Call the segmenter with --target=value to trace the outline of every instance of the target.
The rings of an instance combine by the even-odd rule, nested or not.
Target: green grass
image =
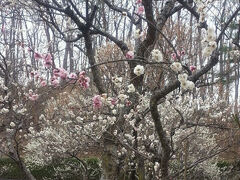
[[[65,180],[81,180],[81,173],[80,169],[81,165],[79,161],[75,159],[70,158],[68,159],[63,159],[57,160],[51,164],[43,166],[37,166],[32,168],[31,171],[33,175],[37,180],[50,179],[59,179],[59,176],[56,176],[56,172],[54,168],[58,168],[65,169],[66,165],[68,168],[69,166],[74,168],[67,171],[62,171]],[[2,178],[17,179],[23,179],[24,177],[23,173],[21,171],[14,161],[8,158],[3,158],[1,159],[0,160],[0,177]],[[86,159],[82,159],[87,163],[88,167],[89,174],[91,174],[90,179],[92,180],[96,180],[100,179],[100,175],[101,173],[100,171],[99,160],[95,158],[90,158]],[[10,167],[6,171],[1,174],[1,172],[4,168],[5,167]]]
[[[9,167],[8,170],[3,172],[3,174],[1,174],[0,175],[0,177],[5,178],[14,178],[12,179],[19,178],[23,178],[23,174],[19,169],[16,163],[12,160],[7,158],[2,158],[4,159],[0,159],[0,174],[1,173],[1,171],[2,171],[4,167]]]

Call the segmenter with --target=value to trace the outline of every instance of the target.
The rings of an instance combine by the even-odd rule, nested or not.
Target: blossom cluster
[[[182,71],[182,66],[180,62],[176,62],[172,63],[170,67],[173,71],[177,73]]]
[[[202,41],[204,46],[203,52],[203,56],[208,57],[209,57],[216,48],[217,46],[216,39],[216,35],[215,37],[214,31],[213,29],[209,27],[207,31],[207,33],[206,38]]]
[[[186,73],[182,73],[184,74],[179,74],[178,76],[178,80],[179,80],[181,84],[181,88],[184,90],[188,90],[186,89],[193,90],[195,86],[195,84],[191,81],[187,80],[188,76]]]
[[[151,54],[152,54],[152,57],[154,61],[159,62],[163,61],[163,56],[161,52],[157,49],[154,49]]]
[[[197,5],[197,12],[198,12],[200,16],[199,17],[199,23],[203,23],[205,21],[206,15],[206,10],[207,4],[202,2],[201,0],[194,0],[194,1]]]
[[[138,15],[142,15],[144,12],[144,6],[142,4],[142,0],[137,0],[136,3],[138,5],[137,12]]]

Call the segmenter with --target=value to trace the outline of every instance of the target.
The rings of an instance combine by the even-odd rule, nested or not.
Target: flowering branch
[[[168,163],[170,156],[170,147],[164,130],[163,129],[162,124],[160,120],[160,116],[157,107],[158,103],[157,103],[160,99],[165,97],[168,94],[176,89],[180,86],[180,83],[177,79],[176,81],[153,93],[153,94],[150,101],[150,108],[151,114],[155,124],[155,128],[158,135],[163,148],[163,152],[161,168],[163,177],[167,177],[168,175]],[[218,53],[216,50],[212,55],[208,63],[200,70],[193,75],[189,77],[189,80],[195,82],[204,74],[205,74],[213,67],[218,63]],[[233,14],[230,18],[226,24],[227,25],[231,24],[230,23],[237,14],[240,9],[240,6]],[[218,38],[218,42],[219,41],[227,28],[227,26],[225,26],[225,27],[220,34]]]

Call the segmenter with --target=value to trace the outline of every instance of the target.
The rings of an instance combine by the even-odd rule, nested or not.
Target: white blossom
[[[181,74],[178,75],[178,79],[180,82],[184,82],[187,81],[188,75],[185,73]]]
[[[182,70],[182,66],[181,63],[177,62],[175,62],[171,64],[170,68],[175,72],[180,72]]]
[[[207,47],[204,48],[203,53],[204,58],[205,57],[209,57],[212,53],[212,49],[211,48],[207,46]]]
[[[10,125],[10,127],[14,128],[16,126],[14,122],[11,122]]]
[[[140,29],[137,29],[135,32],[135,38],[138,39],[142,36],[141,35]]]
[[[195,84],[191,81],[187,81],[187,87],[189,90],[193,90],[195,88]]]
[[[115,116],[117,113],[118,112],[114,109],[113,108],[112,112]]]
[[[131,93],[135,92],[135,88],[133,84],[130,84],[128,87],[128,91],[126,92]]]
[[[124,101],[128,98],[128,96],[124,94],[119,94],[118,97],[119,100],[123,102]]]
[[[2,108],[2,110],[0,112],[1,113],[5,114],[9,112],[9,109],[5,108]]]
[[[156,163],[155,161],[154,170],[157,171],[160,165],[157,161]]]
[[[118,87],[121,87],[123,78],[121,77],[113,77],[112,79],[114,84]]]
[[[152,58],[156,61],[159,62],[163,61],[163,56],[161,52],[157,49],[154,49],[151,54],[152,54]]]
[[[144,67],[141,65],[137,65],[134,69],[134,74],[138,76],[142,75],[143,73],[144,75]]]

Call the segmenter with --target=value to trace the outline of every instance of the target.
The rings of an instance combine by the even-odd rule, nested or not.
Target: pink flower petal
[[[190,66],[190,71],[192,71],[192,72],[196,70],[196,66]]]
[[[142,0],[137,0],[136,3],[137,4],[141,4],[142,2]]]
[[[94,96],[92,100],[93,102],[93,107],[97,109],[102,107],[102,103],[101,96],[99,95],[95,95],[97,96]]]
[[[126,54],[126,58],[129,59],[133,59],[134,57],[134,52],[132,51],[128,51]]]
[[[137,12],[137,14],[142,15],[144,12],[144,6],[139,6]]]

